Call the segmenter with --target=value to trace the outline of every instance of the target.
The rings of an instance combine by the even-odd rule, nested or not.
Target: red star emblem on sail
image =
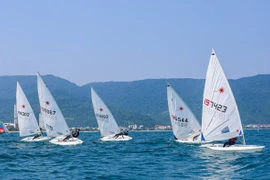
[[[49,105],[50,104],[49,101],[44,102],[47,104],[45,105]]]
[[[183,109],[183,107],[180,107],[179,110],[182,111]]]
[[[103,111],[102,107],[101,109],[100,107],[100,111]]]
[[[22,108],[25,108],[25,105],[22,105]]]
[[[219,89],[219,92],[222,93],[224,92],[224,88],[223,87]]]

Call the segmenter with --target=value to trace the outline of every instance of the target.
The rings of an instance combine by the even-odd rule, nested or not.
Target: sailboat
[[[173,131],[174,137],[177,142],[190,143],[199,143],[201,142],[200,137],[200,130],[201,128],[199,123],[197,119],[190,109],[183,100],[176,92],[171,86],[168,82],[167,85],[167,96],[169,112]]]
[[[30,104],[21,87],[19,83],[20,82],[17,82],[16,99],[16,105],[17,113],[19,128],[20,135],[21,137],[28,136],[40,133],[41,135],[41,136],[37,137],[36,139],[35,136],[27,137],[23,139],[22,140],[22,141],[31,142],[42,141],[50,139],[47,137],[42,136],[42,134],[38,125],[37,122],[35,115]]]
[[[101,140],[104,141],[124,141],[131,140],[132,138],[126,135],[121,135],[116,138],[114,136],[121,131],[120,130],[120,129],[112,114],[108,108],[105,104],[92,87],[91,88],[91,96],[94,109],[94,111],[98,125],[102,137]]]
[[[59,145],[76,145],[81,144],[84,142],[83,141],[77,138],[72,137],[65,141],[64,142],[64,138],[70,135],[71,135],[71,133],[66,122],[62,113],[56,102],[43,80],[39,73],[37,75],[38,88],[38,92],[40,104],[41,114],[43,119],[47,134],[47,136],[51,137],[55,137],[49,142],[51,143]]]
[[[9,132],[7,128],[3,122],[1,120],[0,123],[0,134],[8,133]]]
[[[246,145],[245,139],[240,116],[236,102],[234,96],[224,72],[220,64],[214,49],[212,51],[206,77],[204,90],[203,101],[202,123],[201,138],[202,142],[207,141],[216,141],[227,140],[233,138],[238,137],[242,139],[242,144],[238,144],[232,145],[228,147],[223,147],[223,144],[206,144],[201,147],[206,147],[213,150],[232,151],[261,151],[265,146],[250,145]]]

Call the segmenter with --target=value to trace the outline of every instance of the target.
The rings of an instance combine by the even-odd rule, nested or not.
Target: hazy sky
[[[229,0],[223,1],[211,0],[159,0],[98,0],[94,1],[80,0],[73,1],[63,0],[48,0],[40,1],[32,0],[18,1],[9,0],[0,2],[0,75],[35,74],[39,71],[42,75],[51,74],[64,78],[79,85],[91,82],[108,81],[128,81],[152,78],[205,78],[212,47],[215,49],[220,61],[228,78],[236,78],[264,74],[270,74],[270,0]]]

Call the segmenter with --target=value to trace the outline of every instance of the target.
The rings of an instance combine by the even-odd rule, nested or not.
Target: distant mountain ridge
[[[151,79],[128,82],[112,82],[90,83],[83,86],[79,86],[64,79],[50,75],[45,75],[43,78],[63,113],[70,127],[75,126],[97,126],[90,95],[90,86],[92,86],[108,106],[120,126],[126,126],[132,124],[141,124],[150,127],[154,126],[155,124],[168,125],[170,124],[167,101],[166,82],[169,82],[176,91],[181,96],[197,117],[201,121],[202,100],[204,84],[204,79],[177,78],[171,79]],[[270,111],[268,110],[270,106],[270,75],[256,75],[258,76],[247,77],[229,81],[238,106],[243,124],[255,123],[260,124],[269,123]],[[19,81],[37,116],[39,112],[39,103],[38,101],[36,76],[0,76],[0,120],[7,122],[13,122],[13,107],[15,103],[16,82]]]

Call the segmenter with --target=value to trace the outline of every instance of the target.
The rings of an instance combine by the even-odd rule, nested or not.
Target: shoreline
[[[129,132],[137,132],[135,133],[140,132],[172,132],[172,130],[129,130]],[[263,130],[270,130],[270,128],[259,128],[261,129],[255,128],[244,128],[245,132],[247,130],[258,130],[256,131]],[[94,131],[90,130],[92,131],[86,130],[87,131],[82,130],[79,132],[84,132],[91,133],[100,132],[98,131]],[[10,131],[9,129],[9,133],[19,133],[19,131]],[[47,131],[43,131],[41,132],[45,132]]]

